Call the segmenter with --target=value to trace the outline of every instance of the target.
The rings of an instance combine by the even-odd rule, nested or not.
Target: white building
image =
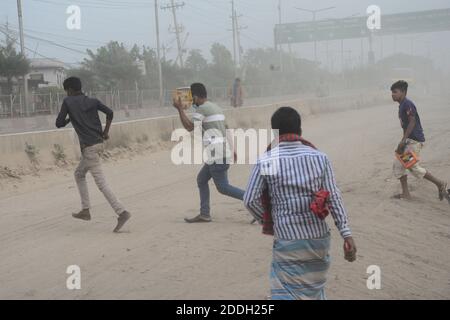
[[[30,70],[28,76],[29,82],[37,82],[39,87],[52,87],[63,88],[63,82],[66,77],[66,68],[64,63],[56,59],[30,59]]]

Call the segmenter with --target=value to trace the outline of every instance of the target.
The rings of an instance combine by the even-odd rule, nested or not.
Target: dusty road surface
[[[264,299],[269,293],[268,277],[272,239],[261,234],[260,226],[249,224],[250,216],[238,201],[222,196],[212,186],[212,212],[214,223],[191,225],[184,223],[183,218],[197,214],[199,202],[195,179],[200,166],[176,166],[171,163],[169,150],[106,162],[104,168],[111,186],[134,216],[121,234],[112,234],[116,217],[89,176],[93,220],[89,222],[74,221],[69,214],[79,209],[79,199],[71,169],[60,169],[16,180],[0,180],[0,299]],[[396,104],[391,104],[367,109],[316,115],[304,119],[304,135],[331,157],[345,201],[358,250],[358,261],[347,263],[343,257],[341,240],[332,221],[328,221],[332,228],[332,266],[328,276],[327,293],[329,299],[450,299],[450,207],[448,203],[438,201],[435,187],[426,182],[411,178],[413,201],[394,200],[390,197],[399,191],[399,186],[392,176],[393,151],[401,137]],[[423,163],[434,175],[450,181],[450,110],[447,104],[418,100],[417,101],[428,143],[423,151]],[[68,265],[78,265],[81,269],[81,290],[70,291],[66,287]],[[230,181],[245,188],[250,168],[246,165],[234,165],[230,170]],[[381,290],[369,290],[366,285],[367,267],[377,265],[381,270]]]

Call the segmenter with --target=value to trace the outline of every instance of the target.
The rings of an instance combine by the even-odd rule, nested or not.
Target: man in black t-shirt
[[[117,225],[113,231],[117,233],[131,216],[130,214],[117,199],[107,184],[101,165],[99,153],[103,150],[103,141],[109,139],[109,131],[113,117],[113,111],[98,100],[88,97],[81,92],[81,80],[75,77],[70,77],[64,81],[64,88],[68,95],[64,100],[60,111],[56,120],[56,127],[60,128],[64,127],[70,122],[74,128],[78,136],[82,153],[81,161],[75,172],[75,178],[81,199],[82,209],[80,212],[72,215],[74,218],[88,221],[91,219],[90,210],[90,203],[86,176],[87,172],[91,172],[96,184],[118,216]],[[99,117],[98,111],[100,111],[106,114],[106,125],[104,131]]]

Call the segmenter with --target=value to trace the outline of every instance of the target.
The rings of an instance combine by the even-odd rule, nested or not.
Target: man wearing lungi
[[[326,193],[327,197],[326,205],[344,241],[344,256],[347,261],[352,262],[356,260],[356,248],[349,225],[341,194],[336,184],[334,173],[327,155],[306,144],[301,137],[301,117],[295,109],[288,107],[282,107],[273,114],[271,121],[272,129],[279,129],[278,144],[274,146],[258,160],[252,171],[244,198],[244,204],[257,221],[263,223],[268,202],[270,209],[269,214],[273,220],[273,257],[270,278],[272,300],[326,299],[325,292],[326,277],[330,264],[330,230],[323,216],[316,214],[312,210],[316,195]],[[263,201],[266,194],[268,201]]]

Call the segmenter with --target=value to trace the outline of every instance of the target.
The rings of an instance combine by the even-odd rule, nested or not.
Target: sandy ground
[[[74,221],[69,215],[80,207],[72,171],[60,169],[19,180],[0,180],[0,298],[11,299],[263,299],[269,294],[268,275],[271,256],[271,238],[261,234],[260,226],[249,224],[250,217],[241,203],[221,195],[212,187],[212,211],[214,222],[210,224],[190,225],[183,222],[183,217],[195,215],[198,209],[198,195],[195,179],[199,166],[174,166],[170,161],[168,150],[107,162],[104,166],[110,184],[134,216],[121,234],[112,234],[116,217],[90,178],[93,220],[89,222]],[[304,135],[331,157],[345,201],[358,250],[358,260],[353,263],[345,262],[342,252],[342,242],[332,221],[332,266],[328,276],[327,295],[331,299],[450,299],[450,206],[445,202],[438,202],[435,187],[424,181],[410,179],[415,200],[410,202],[390,199],[400,189],[392,175],[393,151],[401,135],[395,103],[362,110],[312,116],[304,120]],[[449,105],[417,100],[428,142],[423,152],[423,165],[437,176],[450,181]],[[69,291],[66,287],[66,267],[75,264],[81,267],[81,290]],[[230,171],[230,180],[235,185],[245,187],[251,167],[244,165],[234,165]],[[366,285],[367,269],[371,264],[381,267],[381,290],[369,290]]]

